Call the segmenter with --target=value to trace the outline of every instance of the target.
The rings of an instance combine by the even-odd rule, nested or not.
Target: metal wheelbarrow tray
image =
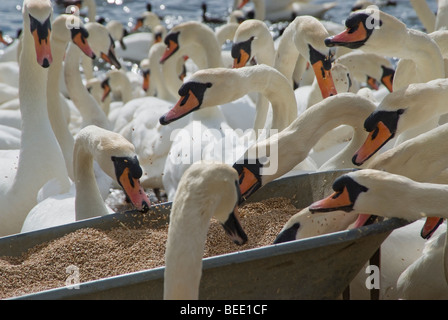
[[[399,219],[390,219],[378,223],[356,229],[337,232],[321,236],[206,258],[203,261],[203,271],[200,288],[200,299],[226,300],[245,299],[337,299],[351,281],[394,229],[405,225],[409,222]],[[66,287],[57,288],[12,298],[13,299],[163,299],[163,267],[80,283],[77,289]],[[250,198],[251,202],[280,196],[290,198],[297,208],[303,208],[331,193],[331,186],[336,177],[351,170],[331,171],[305,174],[275,180],[259,190]],[[140,215],[130,211],[86,220],[47,229],[0,238],[0,256],[16,256],[37,244],[57,238],[81,228],[89,227],[107,229],[115,227],[122,223],[138,223]],[[152,206],[151,210],[164,215],[168,220],[171,203]]]

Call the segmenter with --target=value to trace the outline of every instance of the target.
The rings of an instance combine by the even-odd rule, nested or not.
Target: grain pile
[[[169,220],[159,217],[155,224],[153,216],[148,223],[144,223],[139,226],[123,226],[107,230],[100,230],[93,228],[86,228],[78,230],[58,239],[37,245],[18,257],[0,257],[0,299],[36,292],[53,288],[65,286],[67,280],[72,274],[71,268],[75,266],[79,271],[79,281],[84,282],[157,267],[164,265],[164,254]],[[271,244],[286,221],[298,210],[286,198],[274,198],[260,202],[248,204],[240,208],[241,223],[249,238],[249,242],[242,246],[235,245],[226,236],[220,224],[212,219],[208,235],[204,256],[207,257],[259,247]]]

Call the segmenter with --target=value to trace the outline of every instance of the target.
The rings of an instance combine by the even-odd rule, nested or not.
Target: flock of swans
[[[205,4],[202,21],[186,21],[168,29],[160,18],[147,7],[130,33],[117,21],[95,22],[96,9],[94,0],[83,0],[76,3],[88,8],[87,21],[72,13],[55,16],[51,0],[23,0],[23,31],[0,59],[0,138],[2,170],[0,185],[0,237],[41,229],[112,213],[105,201],[112,188],[121,189],[136,210],[147,211],[151,203],[144,189],[152,189],[159,198],[163,190],[173,203],[167,240],[164,299],[198,299],[203,251],[210,218],[216,217],[233,243],[242,244],[248,240],[238,217],[238,207],[256,191],[277,178],[308,172],[357,168],[334,181],[334,194],[301,210],[286,223],[275,242],[279,243],[362,226],[370,216],[400,217],[414,222],[393,232],[382,245],[382,276],[381,299],[443,299],[448,297],[448,262],[445,230],[439,228],[447,214],[444,210],[448,179],[445,143],[448,132],[446,97],[448,86],[446,78],[447,0],[439,0],[437,16],[421,1],[411,1],[427,32],[414,30],[368,1],[357,1],[343,26],[322,21],[324,13],[336,6],[337,1],[318,5],[305,0],[253,0],[255,15],[241,20],[247,0],[235,0],[234,9],[227,20],[216,21],[207,16]],[[274,37],[266,21],[289,21],[281,35]],[[363,298],[362,274],[352,284],[354,298]],[[123,61],[137,62],[141,75],[123,69]],[[98,60],[103,64],[101,74],[93,65]],[[400,59],[396,65],[391,62],[393,57]],[[322,223],[330,215],[332,223]],[[75,22],[78,28],[66,28]]]

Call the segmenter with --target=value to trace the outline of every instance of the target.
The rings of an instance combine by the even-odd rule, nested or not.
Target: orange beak
[[[250,0],[242,0],[240,4],[239,3],[238,8],[239,10],[243,8],[249,1]]]
[[[243,167],[243,169],[239,176],[240,190],[242,198],[246,198],[255,191],[256,191],[256,189],[260,183],[256,176],[249,170],[247,168]]]
[[[367,82],[368,86],[374,90],[378,90],[379,88],[378,82],[373,78],[369,76],[367,76]]]
[[[384,123],[380,121],[377,125],[376,129],[370,132],[364,143],[360,148],[355,154],[352,161],[356,165],[361,165],[380,149],[392,136],[392,134]]]
[[[317,81],[322,94],[323,99],[324,99],[330,96],[336,95],[337,93],[333,80],[331,73],[331,70],[326,70],[323,65],[322,61],[318,60],[312,65],[316,78]]]
[[[52,58],[50,40],[50,32],[49,30],[47,38],[41,39],[38,33],[38,29],[34,30],[32,34],[34,39],[35,45],[36,54],[37,58],[37,62],[42,66],[46,68],[52,63]]]
[[[143,19],[139,19],[141,18],[137,19],[137,22],[132,31],[134,32],[136,31],[143,26]]]
[[[124,168],[123,172],[119,178],[120,183],[130,200],[137,210],[142,211],[147,211],[150,205],[150,201],[144,190],[141,185],[139,179],[132,178],[129,173],[129,168]]]
[[[118,69],[122,68],[121,67],[121,65],[117,58],[116,57],[113,49],[112,46],[109,50],[108,54],[101,52],[101,58],[106,62],[110,64],[115,66]]]
[[[421,237],[425,239],[429,239],[437,229],[441,223],[443,223],[444,218],[432,217],[427,217],[424,225],[421,231]]]
[[[309,210],[313,212],[327,212],[334,211],[338,210],[351,211],[353,204],[350,199],[348,191],[345,186],[342,192],[335,192],[328,197],[313,203],[309,206]]]
[[[110,93],[111,91],[111,89],[108,83],[107,82],[103,82],[103,86],[102,84],[103,90],[103,94],[101,100],[101,102],[104,102]]]
[[[349,29],[348,28],[342,32],[336,35],[330,37],[325,40],[325,43],[327,46],[342,45],[350,46],[350,44],[359,43],[364,42],[368,38],[368,34],[362,22],[359,22],[358,26],[354,32],[353,28]]]
[[[175,42],[171,40],[170,40],[168,45],[161,59],[160,58],[160,63],[162,63],[166,61],[170,56],[174,54],[174,53],[178,48],[178,44]]]
[[[395,71],[391,69],[387,69],[383,67],[384,70],[383,75],[381,79],[381,81],[386,87],[390,92],[393,92],[393,83],[394,75]]]
[[[88,43],[86,38],[80,33],[82,32],[78,32],[72,39],[72,40],[81,50],[84,54],[93,59],[95,59],[95,54]]]
[[[180,118],[197,109],[201,105],[198,99],[190,89],[187,95],[181,97],[173,108],[160,118],[160,123],[163,125],[167,124]]]
[[[150,84],[150,71],[148,70],[143,72],[143,82],[142,87],[145,92],[147,92],[149,88]]]
[[[245,66],[249,60],[250,56],[249,55],[245,50],[241,49],[240,50],[240,55],[239,57],[234,59],[233,66],[233,68],[240,68]]]
[[[9,43],[5,40],[1,31],[0,32],[0,43],[3,43],[5,45],[9,45]]]

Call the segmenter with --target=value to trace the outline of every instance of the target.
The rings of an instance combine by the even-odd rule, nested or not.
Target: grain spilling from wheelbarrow
[[[0,299],[32,293],[67,285],[73,268],[79,271],[79,281],[84,282],[163,266],[168,227],[168,220],[161,216],[157,217],[147,216],[136,226],[130,226],[120,223],[119,227],[108,230],[101,230],[94,228],[84,228],[68,234],[60,238],[37,245],[18,257],[0,257]],[[212,219],[208,233],[204,255],[207,257],[255,248],[272,244],[278,233],[289,218],[299,210],[292,205],[290,200],[285,198],[274,198],[259,202],[246,204],[239,209],[241,223],[250,240],[243,246],[237,246],[227,238],[221,225],[216,221]]]

